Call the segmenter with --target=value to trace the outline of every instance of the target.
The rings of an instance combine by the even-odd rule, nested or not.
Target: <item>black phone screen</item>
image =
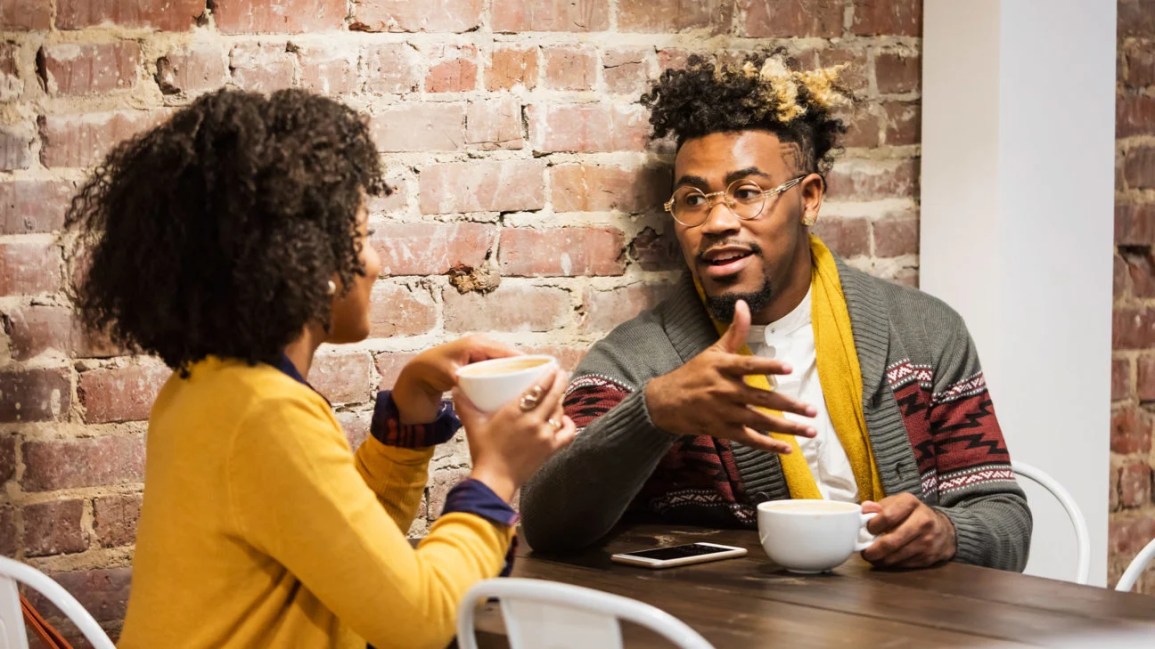
[[[633,556],[665,561],[693,556],[697,556],[728,552],[731,548],[718,547],[701,544],[688,544],[626,553],[627,556]]]

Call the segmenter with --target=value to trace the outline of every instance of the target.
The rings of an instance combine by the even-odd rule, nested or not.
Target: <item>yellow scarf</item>
[[[811,234],[810,241],[812,260],[812,325],[815,336],[817,367],[826,407],[839,440],[850,462],[857,485],[859,501],[880,499],[885,496],[869,441],[862,406],[862,379],[848,311],[833,256],[821,240]],[[771,433],[772,437],[790,443],[792,453],[779,456],[792,499],[821,499],[821,494],[794,435]],[[772,390],[766,375],[747,375],[744,381],[753,388]],[[727,329],[727,325],[714,321],[720,335]],[[744,345],[739,352],[744,355],[752,355],[748,346]],[[766,409],[759,410],[781,418],[782,413]],[[704,299],[702,288],[698,285],[699,296]]]

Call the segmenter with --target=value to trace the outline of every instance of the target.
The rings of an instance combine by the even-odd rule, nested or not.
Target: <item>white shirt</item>
[[[754,355],[782,360],[790,364],[793,369],[792,374],[769,377],[776,390],[814,406],[818,415],[812,419],[785,412],[785,418],[811,425],[818,431],[814,438],[796,437],[799,445],[823,498],[838,501],[857,502],[857,485],[849,460],[837,436],[825,404],[816,363],[816,349],[811,317],[811,292],[809,291],[797,307],[780,319],[768,325],[751,325],[747,343]]]

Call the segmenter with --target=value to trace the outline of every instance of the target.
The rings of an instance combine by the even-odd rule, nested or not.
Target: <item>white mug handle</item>
[[[876,538],[876,537],[866,532],[870,536],[869,541],[857,541],[854,550],[856,552],[860,552],[866,549],[872,545]],[[871,512],[873,513],[860,514],[860,521],[861,531],[865,532],[865,527],[868,521],[878,515],[878,512]]]

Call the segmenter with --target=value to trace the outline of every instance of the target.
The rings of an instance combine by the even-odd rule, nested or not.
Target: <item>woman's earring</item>
[[[817,219],[817,215],[809,213],[804,215],[801,221],[805,227],[810,227],[814,225]]]
[[[327,294],[331,296],[336,294],[337,287],[334,281],[329,280],[327,284]]]

